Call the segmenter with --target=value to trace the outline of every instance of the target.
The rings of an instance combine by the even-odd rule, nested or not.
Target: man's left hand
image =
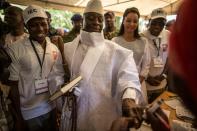
[[[142,116],[143,114],[143,108],[136,104],[134,100],[133,99],[125,98],[127,99],[123,99],[122,107],[123,117],[129,117],[134,119],[134,123],[136,124],[134,124],[136,129],[140,127],[143,120]]]

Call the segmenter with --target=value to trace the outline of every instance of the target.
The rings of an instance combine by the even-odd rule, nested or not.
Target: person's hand
[[[51,36],[50,38],[51,42],[57,46],[59,49],[58,45],[58,41],[59,37],[58,35],[54,36]]]
[[[60,51],[61,52],[63,67],[65,72],[65,76],[64,77],[66,82],[68,82],[70,79],[70,73],[67,62],[66,61],[64,53],[64,44],[63,40],[61,36],[55,35],[57,36],[51,36],[50,38],[52,43],[56,45]]]
[[[161,131],[170,131],[170,128],[168,119],[164,112],[160,109],[162,108],[158,108],[154,113],[147,111],[147,118],[146,122],[151,124],[151,127],[153,131],[158,131],[158,129]]]
[[[61,53],[62,57],[63,63],[65,62],[64,53],[64,44],[61,36],[55,35],[57,36],[51,36],[50,38],[51,42],[57,46]]]
[[[61,53],[62,52],[63,52],[64,45],[63,40],[61,36],[55,35],[57,36],[51,36],[50,38],[51,42],[57,46]]]
[[[63,40],[61,36],[58,36],[58,47],[61,53],[65,52],[64,51],[64,44]]]
[[[133,119],[134,121],[134,126],[136,129],[140,127],[143,120],[142,116],[143,114],[143,109],[145,109],[136,104],[134,100],[130,99],[126,98],[128,99],[123,99],[122,107],[123,117],[129,117]]]
[[[161,81],[165,79],[166,78],[162,75],[161,75],[154,77],[155,79],[161,82]]]
[[[128,131],[128,130],[130,127],[134,127],[134,119],[130,117],[122,117],[120,118],[119,118],[113,121],[112,124],[110,131]]]
[[[147,80],[146,78],[146,83],[147,81],[150,85],[155,86],[156,86],[160,85],[161,81],[159,79],[155,79],[158,77],[154,77],[148,76]]]
[[[145,77],[140,75],[139,76],[140,83],[142,83],[144,81]]]

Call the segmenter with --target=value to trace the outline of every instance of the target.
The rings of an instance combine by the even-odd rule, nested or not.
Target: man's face
[[[13,9],[9,9],[5,11],[5,15],[4,19],[7,24],[11,27],[15,27],[22,23],[23,23],[22,15],[23,14]]]
[[[85,14],[84,13],[84,17],[83,30],[84,30],[88,32],[101,32],[103,27],[103,16],[100,14],[93,12],[89,12]]]
[[[164,18],[156,18],[158,19],[154,19],[150,21],[150,26],[149,30],[152,35],[157,36],[158,36],[163,29],[165,25],[166,21]]]
[[[105,18],[105,26],[108,27],[114,27],[115,19],[115,17],[111,14],[106,14],[104,18]]]
[[[47,18],[48,25],[50,25],[52,20],[50,19],[52,18]]]
[[[73,24],[73,28],[78,31],[82,28],[82,25],[83,21],[81,20],[76,20],[78,21],[73,21],[72,24]]]
[[[46,13],[46,14],[48,18],[47,19],[47,20],[49,27],[52,21],[51,16],[51,15],[47,10]]]
[[[47,19],[38,17],[34,18],[32,18],[32,19],[28,21],[27,26],[28,32],[29,30],[30,37],[39,42],[45,40],[46,35],[47,36],[49,29]]]

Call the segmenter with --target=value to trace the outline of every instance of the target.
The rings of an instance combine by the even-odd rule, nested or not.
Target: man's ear
[[[24,26],[27,30],[29,28],[27,26],[24,22]]]
[[[151,19],[149,19],[147,26],[148,27],[150,27],[151,21]]]
[[[24,22],[24,26],[27,30],[28,28],[28,27]]]
[[[24,22],[24,27],[26,30],[24,31],[28,33],[28,27]]]
[[[164,22],[166,26],[166,24],[167,20],[165,18]]]

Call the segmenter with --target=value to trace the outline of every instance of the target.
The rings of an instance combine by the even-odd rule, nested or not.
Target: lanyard
[[[33,43],[31,39],[29,39],[33,48],[34,51],[37,57],[38,61],[39,64],[41,68],[41,73],[40,71],[41,75],[42,78],[42,67],[44,62],[46,49],[46,43],[44,47],[44,52],[42,60],[42,63],[41,60],[36,49],[34,44]]]
[[[154,46],[156,47],[157,51],[157,58],[159,56],[160,50],[161,38],[159,38],[159,48],[157,45],[155,39],[153,39]]]

